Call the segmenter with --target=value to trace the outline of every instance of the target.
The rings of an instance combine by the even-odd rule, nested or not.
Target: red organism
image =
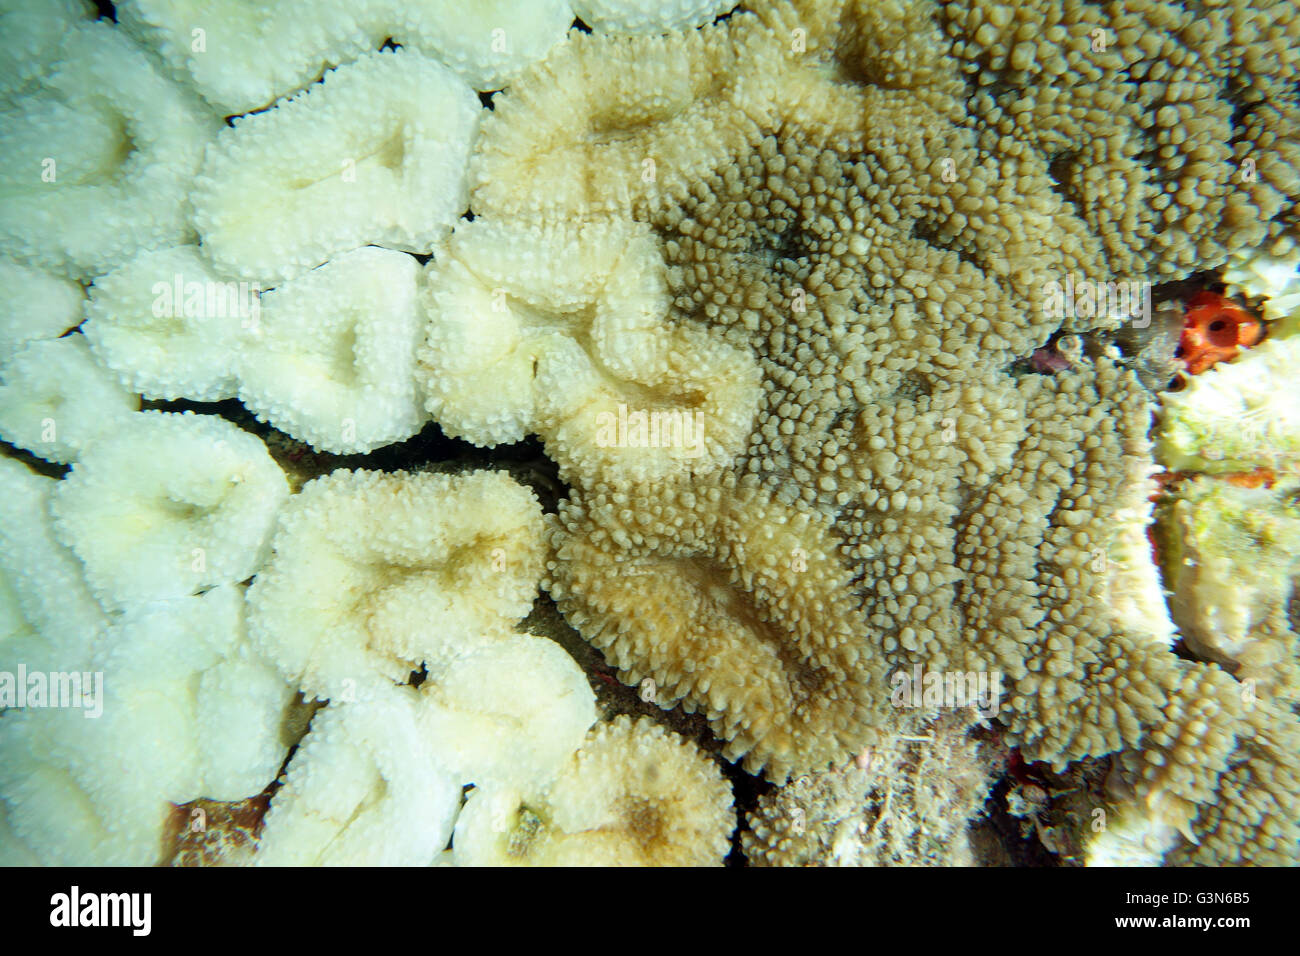
[[[1240,348],[1256,345],[1262,338],[1264,330],[1261,321],[1236,302],[1215,292],[1201,291],[1188,301],[1185,323],[1177,353],[1191,375],[1199,374],[1218,362],[1235,358]]]

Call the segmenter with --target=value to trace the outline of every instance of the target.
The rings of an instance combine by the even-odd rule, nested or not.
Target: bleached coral
[[[735,0],[622,0],[574,0],[574,11],[587,25],[600,32],[646,34],[698,27],[737,5]]]
[[[510,84],[526,66],[545,57],[565,36],[574,17],[568,0],[483,0],[470,4],[449,0],[422,0],[414,4],[397,0],[394,4],[404,21],[402,27],[391,34],[397,42],[411,46],[445,63],[477,90],[497,90]]]
[[[234,362],[243,334],[253,320],[256,301],[251,289],[221,278],[193,245],[184,245],[145,252],[117,269],[96,279],[90,288],[83,331],[98,356],[130,388],[152,399],[189,398],[198,401],[216,401],[236,394]]]
[[[719,866],[728,850],[729,835],[735,824],[730,785],[723,779],[716,765],[689,742],[646,719],[635,721],[625,716],[593,729],[586,742],[550,787],[542,791],[519,791],[502,788],[479,788],[472,793],[457,823],[452,855],[457,865],[611,866]]]
[[[81,323],[85,294],[78,283],[4,259],[0,259],[0,362],[17,352],[22,345],[34,340],[57,338]]]
[[[740,69],[742,52],[725,29],[707,28],[670,37],[601,37],[576,35],[542,61],[525,70],[487,116],[471,167],[472,204],[475,214],[527,219],[543,213],[554,221],[644,211],[685,196],[700,179],[726,165],[729,157],[758,137],[756,119],[769,111],[763,96],[770,79],[759,63]]]
[[[33,472],[15,460],[0,457],[0,612],[3,622],[0,638],[0,669],[12,673],[18,663],[25,663],[33,670],[73,670],[88,657],[96,637],[103,632],[108,620],[85,584],[82,566],[75,556],[56,540],[48,505],[58,482]]]
[[[468,640],[514,623],[527,613],[535,596],[543,559],[541,512],[534,494],[502,473],[486,472],[457,476],[340,470],[308,483],[283,509],[271,544],[274,553],[249,590],[250,632],[255,642],[305,694],[334,700],[373,684],[403,683],[426,662],[436,667],[454,660],[457,650]]]
[[[322,72],[376,50],[388,40],[440,59],[477,90],[498,89],[527,63],[543,56],[566,33],[573,16],[566,0],[477,0],[472,5],[445,0],[284,0],[272,6],[251,6],[239,0],[205,3],[201,9],[169,0],[123,0],[117,7],[123,28],[158,50],[161,57],[224,114],[238,114],[258,109],[313,82]]]
[[[36,88],[12,100],[0,129],[0,255],[72,277],[87,277],[107,271],[142,250],[185,241],[191,234],[188,210],[189,183],[220,123],[195,98],[160,74],[147,55],[118,30],[97,22],[73,26],[63,38],[57,60]]]
[[[274,517],[288,495],[287,481],[258,438],[215,416],[141,411],[108,436],[89,445],[55,493],[52,508],[59,536],[85,564],[87,579],[101,602],[119,608],[135,602],[192,594],[215,585],[245,580],[262,565]]]
[[[207,155],[193,193],[194,221],[207,253],[218,270],[269,286],[302,273],[341,253],[372,243],[411,252],[428,253],[468,206],[465,164],[477,128],[480,105],[472,90],[446,67],[414,51],[406,49],[366,55],[327,74],[322,83],[276,105],[273,109],[241,118],[221,133]]]
[[[477,220],[461,226],[428,272],[429,341],[420,358],[430,411],[447,432],[484,445],[522,439],[529,432],[539,433],[564,474],[616,474],[624,479],[716,470],[739,451],[758,399],[757,370],[749,355],[695,329],[664,327],[668,301],[662,257],[648,229],[619,220],[534,230]]]
[[[460,787],[454,776],[440,764],[430,743],[421,735],[414,693],[408,688],[373,688],[353,702],[333,702],[314,717],[310,730],[292,758],[282,787],[274,794],[252,863],[261,866],[344,865],[425,866],[447,843],[460,802]]]
[[[1281,863],[1297,859],[1300,727],[1289,709],[1213,664],[1179,659],[1144,543],[1151,478],[1148,395],[1111,348],[1133,345],[1131,315],[1052,305],[1051,283],[1177,278],[1220,267],[1242,249],[1263,250],[1224,278],[1274,312],[1288,307],[1300,185],[1295,89],[1300,30],[1293,3],[1234,0],[1193,8],[1175,2],[756,0],[715,25],[632,38],[601,31],[568,39],[495,98],[471,173],[473,223],[441,242],[467,204],[460,185],[405,201],[399,168],[438,134],[410,89],[387,123],[382,89],[317,125],[282,120],[311,113],[349,73],[413,62],[433,10],[465,14],[436,56],[515,55],[519,39],[549,40],[509,7],[408,2],[390,27],[388,2],[319,6],[305,30],[285,21],[208,8],[211,24],[243,26],[198,59],[184,9],[146,0],[123,11],[182,10],[143,29],[188,84],[269,99],[311,82],[336,52],[363,60],[221,137],[228,192],[204,184],[212,253],[220,278],[278,281],[372,241],[401,246],[422,222],[419,250],[436,252],[428,384],[451,428],[482,428],[487,443],[538,433],[573,490],[553,520],[548,588],[586,638],[608,649],[624,680],[662,677],[662,702],[705,708],[731,754],[773,775],[854,755],[899,728],[876,690],[894,666],[1001,673],[1007,684],[998,719],[1025,757],[1058,765],[1117,751],[1142,822],[1155,823],[1166,863]],[[434,561],[405,532],[437,537],[437,521],[411,506],[395,530],[369,504],[338,512],[375,526],[311,550],[311,522],[334,531],[322,509],[305,508],[281,567],[266,572],[287,635],[297,607],[332,638],[317,678],[347,660],[358,689],[454,706],[439,735],[462,776],[501,773],[474,744],[518,755],[533,728],[497,735],[509,715],[567,713],[549,694],[578,683],[550,648],[558,676],[482,716],[467,701],[511,684],[490,662],[531,660],[508,628],[531,598],[538,568],[483,592],[512,613],[470,606],[452,572],[467,555],[468,581],[490,581],[479,541]],[[314,861],[356,810],[370,822],[336,844],[338,860],[445,861],[443,828],[414,818],[416,784],[396,783],[391,815],[377,805],[403,767],[383,767],[361,749],[404,759],[364,732],[301,778],[277,820],[306,839],[278,843],[284,857]],[[1288,316],[1278,316],[1265,345],[1222,370],[1251,368],[1255,384],[1210,372],[1166,404],[1161,444],[1197,468],[1295,470],[1287,432]],[[544,786],[498,781],[474,791],[454,856],[650,861],[630,832],[653,832],[655,799],[574,818],[582,837],[562,830]],[[709,467],[622,472],[583,417],[619,405],[688,409],[708,399],[705,380],[723,380],[734,427]],[[30,808],[41,802],[93,845],[101,823],[66,766],[14,753],[0,821],[6,859],[29,859]],[[60,54],[39,42],[17,81],[58,113],[50,142],[90,141],[85,167],[114,169],[126,144],[113,125],[51,97]],[[649,272],[553,234],[614,236],[608,217],[619,217],[662,258]],[[6,628],[24,642],[43,626],[23,605],[40,587],[8,576],[0,593]],[[3,139],[44,158],[31,107],[9,101]],[[100,265],[2,245],[0,253],[86,280]],[[103,269],[136,251],[193,239],[110,235]],[[623,265],[640,279],[613,283],[612,333],[600,338],[601,286]],[[558,739],[521,759],[519,775],[540,778],[566,745]],[[1082,341],[1062,370],[1026,366],[1036,350]],[[864,844],[848,831],[829,834],[831,859],[861,859]],[[330,377],[348,358],[347,332],[330,340]],[[118,30],[103,24],[69,30],[68,46]],[[32,845],[74,846],[75,837],[47,831]],[[560,4],[530,7],[563,32]],[[573,740],[579,719],[537,725]],[[184,226],[184,194],[172,189],[167,211]],[[463,262],[454,251],[477,236],[487,249]],[[555,338],[535,356],[528,324]],[[503,506],[502,530],[534,525]],[[332,774],[356,775],[332,804]],[[251,63],[279,40],[276,65]],[[462,85],[452,107],[478,112]],[[312,125],[300,144],[272,142]],[[353,707],[337,686],[329,710]],[[596,265],[589,276],[556,250]],[[249,239],[242,266],[229,241]],[[390,35],[404,50],[373,52]]]
[[[441,667],[434,665],[421,688],[420,722],[423,732],[461,783],[526,788],[547,784],[579,746],[596,718],[595,698],[581,669],[558,644],[544,638],[507,632],[496,635],[465,635],[455,659]]]
[[[411,256],[390,250],[362,248],[338,257],[319,268],[262,295],[259,317],[242,336],[236,362],[240,399],[255,415],[318,449],[339,453],[362,453],[416,434],[426,419],[416,382],[416,350],[425,327],[416,299],[417,263]]]
[[[417,264],[410,256],[395,251],[366,247],[342,254],[317,269],[263,293],[258,284],[232,280],[215,270],[193,245],[149,252],[93,284],[85,332],[101,358],[128,386],[151,398],[211,401],[237,396],[254,415],[318,449],[338,453],[364,453],[415,434],[426,420],[415,376],[415,353],[425,327],[417,302]]]
[[[0,366],[0,437],[49,461],[64,463],[76,460],[88,444],[120,427],[140,406],[139,397],[120,386],[106,369],[96,363],[82,333],[75,333],[61,338],[32,342]]]
[[[44,864],[150,865],[163,856],[163,835],[172,807],[204,795],[233,800],[258,792],[271,781],[285,754],[279,723],[293,693],[262,660],[250,655],[242,628],[242,588],[227,585],[199,595],[139,606],[119,617],[95,659],[77,662],[87,681],[95,672],[103,676],[93,689],[94,699],[80,706],[8,712],[0,721],[0,790],[13,836]]]
[[[0,99],[12,97],[43,72],[53,59],[66,32],[88,18],[94,9],[88,0],[50,0],[36,4],[23,0],[3,0],[0,4]]]

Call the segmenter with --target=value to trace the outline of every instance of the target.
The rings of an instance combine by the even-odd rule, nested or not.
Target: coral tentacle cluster
[[[752,863],[965,862],[976,852],[962,833],[995,779],[1056,774],[1113,819],[1100,833],[1070,818],[1060,794],[1019,798],[1045,851],[1091,863],[1295,863],[1300,857],[1297,584],[1300,326],[1300,19],[1291,0],[1091,3],[1080,0],[672,0],[212,2],[122,0],[115,24],[70,0],[31,10],[0,0],[0,502],[0,861],[55,863],[720,864],[736,822],[726,773],[761,790],[738,843]],[[102,722],[16,694],[19,667],[105,678]],[[220,833],[208,840],[174,834],[176,815],[211,812]],[[1165,392],[1180,358],[1193,375]]]

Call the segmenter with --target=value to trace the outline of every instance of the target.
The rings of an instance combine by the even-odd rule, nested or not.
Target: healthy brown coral
[[[627,683],[653,680],[661,707],[681,701],[688,711],[701,710],[726,743],[725,755],[779,780],[794,772],[821,767],[868,742],[873,687],[882,677],[879,659],[873,661],[860,636],[862,625],[849,598],[848,574],[824,519],[809,511],[776,502],[753,485],[730,481],[704,487],[637,488],[596,493],[563,502],[550,534],[556,553],[547,587],[568,619],[611,660]]]
[[[1296,139],[1283,123],[1294,96],[1265,75],[1295,73],[1292,36],[1300,21],[1281,6],[1213,5],[1205,19],[1171,5],[1035,1],[1029,4],[797,0],[757,4],[694,37],[656,40],[643,77],[669,63],[680,103],[651,110],[637,89],[615,82],[603,89],[600,143],[536,149],[550,116],[588,117],[590,107],[541,69],[519,80],[490,122],[476,195],[492,215],[591,216],[614,209],[649,223],[662,238],[675,325],[702,327],[757,355],[764,391],[747,445],[724,474],[656,490],[583,471],[554,525],[550,587],[570,621],[608,654],[626,681],[652,677],[665,701],[704,709],[732,755],[774,776],[845,757],[892,720],[879,706],[886,673],[905,666],[1001,673],[1008,685],[999,716],[1028,756],[1058,764],[1115,751],[1159,755],[1165,735],[1189,731],[1218,748],[1197,782],[1150,783],[1149,792],[1177,793],[1185,828],[1243,759],[1273,761],[1273,749],[1248,758],[1235,716],[1195,717],[1232,687],[1169,653],[1172,631],[1142,549],[1150,478],[1150,402],[1109,334],[1140,315],[1135,308],[1052,308],[1051,283],[1168,278],[1218,264],[1243,243],[1288,244],[1300,182],[1288,173]],[[686,162],[658,163],[658,184],[633,181],[634,159],[654,157],[667,130],[695,132],[704,146]],[[1032,374],[1019,362],[1069,332],[1088,338],[1056,375]],[[588,36],[555,62],[571,72],[607,53],[625,63],[628,47]],[[785,582],[770,544],[825,555],[817,574]],[[505,201],[516,161],[555,186],[543,200]],[[1280,853],[1286,841],[1232,803],[1223,813]],[[727,85],[708,86],[720,53],[727,44],[745,54]],[[1289,771],[1276,762],[1260,773],[1285,795]],[[818,649],[802,629],[813,619],[831,642]],[[782,537],[796,514],[811,533]]]

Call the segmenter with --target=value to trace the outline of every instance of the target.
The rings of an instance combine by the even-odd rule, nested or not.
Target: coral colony
[[[1300,9],[1291,1],[1072,0],[285,0],[0,2],[0,864],[777,865],[972,865],[1012,862],[1023,843],[1060,865],[1295,864],[1300,858],[1300,400]]]

